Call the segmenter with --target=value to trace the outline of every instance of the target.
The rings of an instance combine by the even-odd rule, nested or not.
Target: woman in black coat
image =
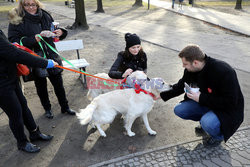
[[[183,77],[177,83],[173,85],[173,89],[169,91],[163,92],[160,94],[162,99],[166,101],[171,98],[178,96],[184,93],[184,84],[185,82],[192,87],[199,88],[197,92],[192,91],[186,93],[183,101],[175,107],[174,111],[176,115],[184,119],[188,119],[196,121],[200,121],[201,127],[204,130],[212,137],[204,143],[208,145],[217,145],[224,139],[225,142],[232,136],[239,127],[243,121],[244,115],[244,100],[237,77],[235,70],[227,63],[207,56],[203,53],[197,45],[188,45],[179,53],[179,57],[182,59],[183,67],[185,68]]]
[[[9,43],[7,39],[0,29],[0,107],[7,115],[9,119],[9,125],[17,141],[18,149],[28,152],[37,152],[41,149],[28,141],[26,136],[24,132],[24,124],[29,132],[31,141],[38,140],[43,140],[47,141],[52,139],[53,136],[42,134],[39,129],[35,122],[33,117],[27,105],[27,102],[24,96],[20,87],[18,78],[17,73],[17,67],[16,63],[25,64],[34,67],[47,68],[51,68],[57,64],[50,59],[48,60],[36,57],[18,49]]]
[[[11,42],[22,42],[24,46],[25,46],[34,51],[43,57],[45,55],[47,59],[52,59],[56,61],[59,65],[63,65],[62,64],[61,58],[48,47],[38,36],[40,34],[44,37],[45,41],[55,48],[52,37],[46,37],[46,33],[40,33],[46,31],[51,31],[62,40],[66,37],[67,33],[66,29],[59,28],[54,31],[53,19],[49,13],[42,9],[42,4],[37,0],[20,0],[17,8],[15,8],[9,12],[9,18],[10,22],[8,32],[8,37]],[[67,113],[71,115],[75,115],[75,112],[69,108],[65,93],[65,88],[64,90],[62,75],[61,76],[62,69],[55,68],[48,70],[49,75],[49,79],[53,86],[60,105],[62,113]],[[51,109],[51,105],[48,94],[47,85],[47,81],[46,77],[41,77],[34,73],[36,75],[34,80],[38,95],[40,99],[42,105],[45,110],[45,116],[48,118],[53,118],[53,113]],[[39,46],[38,42],[40,42],[44,50],[43,52],[40,46]]]
[[[144,71],[146,74],[147,66],[147,58],[146,54],[143,50],[141,46],[141,42],[139,37],[135,34],[126,33],[125,36],[126,46],[125,51],[123,51],[119,52],[117,58],[111,68],[108,74],[110,78],[119,79],[121,79],[125,78],[133,72],[137,70]]]

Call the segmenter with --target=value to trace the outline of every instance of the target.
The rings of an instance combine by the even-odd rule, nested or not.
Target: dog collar
[[[125,77],[121,82],[121,84],[120,89],[124,89],[126,84],[127,77]]]
[[[142,92],[146,94],[148,94],[154,98],[156,96],[154,94],[143,89],[142,90],[139,84],[135,84],[134,87],[135,87],[135,91],[138,95],[141,91]]]
[[[134,88],[128,84],[127,83],[127,77],[125,77],[121,82],[120,90],[121,89],[130,88]],[[133,82],[134,84],[134,81]]]

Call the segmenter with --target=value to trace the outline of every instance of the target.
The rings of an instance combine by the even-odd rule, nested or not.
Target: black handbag
[[[37,77],[44,78],[49,76],[49,74],[46,68],[41,68],[37,67],[33,69],[35,77],[36,76]],[[46,58],[45,54],[43,50],[43,49],[42,47],[42,51],[37,52],[37,56],[38,54],[41,58],[42,57]]]
[[[61,68],[51,68],[47,69],[47,70],[50,76],[51,75],[56,75],[62,73],[63,69]],[[59,54],[53,53],[49,55],[51,59],[52,59],[56,62],[61,66],[62,66],[62,61],[58,55]]]
[[[38,72],[35,72],[38,77],[48,77],[50,75],[55,75],[59,74],[64,70],[60,68],[51,68],[49,69],[44,69],[34,70]],[[42,57],[46,58],[46,54],[45,55],[45,51],[43,47],[47,48],[48,45],[52,50],[54,52],[53,47],[49,45],[46,41],[44,41],[46,45],[44,46],[43,46],[40,41],[39,44],[41,49],[42,50],[37,53],[37,54]],[[47,51],[47,55],[50,57],[47,57],[48,58],[52,59],[60,65],[62,65],[62,61],[57,53],[51,53],[49,54]]]
[[[49,76],[49,74],[46,68],[34,68],[34,72],[37,77],[39,77],[44,78]]]

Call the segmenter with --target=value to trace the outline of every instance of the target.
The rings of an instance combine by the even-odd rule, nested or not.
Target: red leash
[[[126,79],[128,78],[124,78],[121,82],[122,83],[120,83],[116,81],[111,80],[103,78],[89,74],[81,72],[76,70],[61,66],[57,65],[54,66],[56,67],[68,70],[73,72],[78,73],[89,76],[103,80],[104,80],[118,84],[121,84],[120,90],[121,89],[127,88],[123,86],[126,85]],[[142,92],[146,94],[148,94],[154,98],[156,96],[153,93],[146,91],[143,89],[142,90],[139,84],[135,84],[134,87],[135,87],[135,91],[138,95],[141,91]],[[13,43],[13,45],[20,49],[25,51],[35,56],[41,57],[38,55],[34,52],[28,48],[20,45],[17,43]]]
[[[68,70],[73,72],[78,73],[89,76],[100,79],[104,80],[118,84],[121,84],[119,82],[108,79],[103,78],[89,74],[81,72],[76,70],[61,66],[57,65],[54,66],[56,67]]]
[[[122,84],[120,83],[119,82],[108,79],[103,78],[89,74],[85,73],[72,69],[57,65],[54,66],[60,68],[67,70],[77,73],[78,73],[89,76],[103,80],[104,80],[118,84]],[[20,49],[25,51],[35,56],[41,57],[35,53],[35,52],[24,46],[19,45],[18,43],[13,43],[13,45]]]

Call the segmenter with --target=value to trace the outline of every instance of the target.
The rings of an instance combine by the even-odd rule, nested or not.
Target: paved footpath
[[[205,166],[212,167],[250,167],[250,127],[240,128],[226,143],[222,143],[220,146],[209,148],[203,146],[202,140],[198,140],[184,143],[182,144],[170,145],[150,150],[143,152],[139,152],[107,161],[103,162],[90,166],[91,167],[97,167],[101,166],[110,167],[127,167],[138,166],[145,167],[149,166],[158,167],[172,166],[183,167],[201,167]]]
[[[176,13],[184,15],[200,20],[219,26],[238,33],[243,34],[249,37],[250,37],[250,27],[249,16],[243,14],[239,15],[235,15],[221,12],[211,9],[196,8],[191,6],[184,6],[183,4],[182,8],[178,8],[178,2],[175,3],[175,7],[176,8],[172,9],[172,2],[156,0],[153,0],[149,2],[151,3],[149,4],[153,5],[169,10]],[[142,0],[147,3],[149,1],[147,0]]]

